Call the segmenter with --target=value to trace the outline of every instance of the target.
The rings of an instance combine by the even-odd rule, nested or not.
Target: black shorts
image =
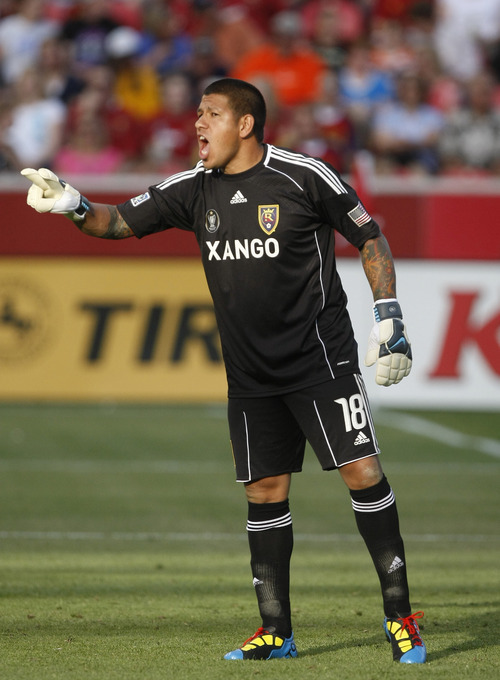
[[[228,417],[237,481],[248,482],[271,476],[302,471],[306,440],[310,443],[323,469],[332,470],[347,464],[380,453],[364,383],[360,374],[342,376],[334,380],[294,392],[278,396],[258,398],[230,398],[228,404]]]

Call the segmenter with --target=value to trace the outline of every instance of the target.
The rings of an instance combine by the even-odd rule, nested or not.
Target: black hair
[[[225,78],[211,82],[204,90],[203,95],[218,94],[226,96],[230,106],[237,119],[247,114],[253,115],[254,121],[253,133],[260,144],[263,140],[264,136],[264,128],[266,120],[266,106],[264,98],[262,94],[254,85],[242,80],[231,78]]]

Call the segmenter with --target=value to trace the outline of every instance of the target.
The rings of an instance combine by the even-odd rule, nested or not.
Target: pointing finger
[[[45,180],[40,174],[37,170],[30,168],[25,169],[21,170],[21,175],[25,176],[29,180],[35,185],[39,187],[43,190],[49,189],[50,188],[48,184]]]

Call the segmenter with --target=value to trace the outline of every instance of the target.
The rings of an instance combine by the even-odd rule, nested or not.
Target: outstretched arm
[[[124,239],[134,234],[115,206],[99,203],[93,203],[89,201],[70,185],[57,177],[53,172],[45,168],[37,170],[28,168],[21,171],[22,175],[32,182],[28,192],[27,203],[38,212],[43,213],[47,212],[63,215],[71,220],[83,233],[105,239]]]
[[[116,206],[105,204],[89,202],[87,210],[82,220],[75,220],[70,217],[79,230],[86,234],[105,239],[123,239],[134,235],[133,232],[122,217]]]

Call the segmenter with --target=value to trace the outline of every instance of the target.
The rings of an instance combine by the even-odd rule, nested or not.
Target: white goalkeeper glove
[[[365,361],[365,366],[371,366],[376,363],[376,384],[387,386],[398,383],[411,372],[412,356],[410,343],[404,327],[400,305],[396,299],[382,299],[375,302],[373,309],[375,323],[370,334]]]
[[[48,169],[44,168],[38,170],[27,168],[21,171],[22,175],[32,182],[27,195],[27,203],[38,212],[43,213],[47,212],[64,215],[75,221],[83,220],[89,208],[89,202],[75,189]]]

